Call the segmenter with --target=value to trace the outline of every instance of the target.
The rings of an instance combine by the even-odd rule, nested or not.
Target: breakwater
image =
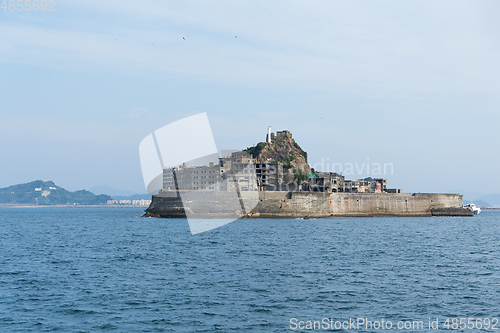
[[[324,217],[335,216],[354,217],[389,216],[473,216],[472,210],[462,208],[463,202],[461,194],[424,193],[339,193],[317,192],[287,192],[283,191],[241,192],[240,197],[234,192],[212,192],[192,191],[179,195],[175,192],[153,196],[151,205],[147,208],[145,216],[168,217],[195,217],[206,218],[239,217],[256,218],[263,217],[268,218],[291,217]]]

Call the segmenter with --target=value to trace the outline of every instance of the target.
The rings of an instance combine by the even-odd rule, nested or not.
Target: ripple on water
[[[0,331],[63,331],[88,332],[121,331],[211,332],[218,331],[261,332],[282,332],[288,330],[290,317],[306,320],[327,318],[344,319],[360,317],[393,320],[419,320],[438,317],[491,317],[500,315],[496,309],[500,301],[500,255],[499,236],[500,212],[486,211],[473,218],[355,218],[238,220],[214,231],[192,236],[184,219],[143,219],[138,209],[23,209],[0,209]]]

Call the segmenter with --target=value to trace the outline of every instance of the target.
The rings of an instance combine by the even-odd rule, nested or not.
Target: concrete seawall
[[[360,216],[430,216],[434,215],[445,216],[473,216],[472,210],[461,208],[463,204],[462,195],[456,194],[422,193],[402,193],[398,194],[376,193],[337,193],[315,192],[291,192],[269,191],[267,192],[241,192],[241,201],[235,198],[235,193],[221,192],[198,193],[194,192],[189,193],[190,199],[182,201],[175,193],[168,193],[161,196],[154,196],[151,204],[146,211],[146,216],[171,217],[186,217],[186,214],[191,217],[217,218],[226,217],[246,217],[250,218],[267,217],[271,218],[284,217],[297,217]],[[247,209],[241,209],[241,203]]]
[[[433,210],[453,208],[464,215],[470,215],[469,210],[460,210],[463,204],[462,196],[458,194],[413,193],[391,194],[382,193],[378,194],[372,193],[319,193],[295,192],[287,197],[283,197],[280,192],[264,192],[263,199],[249,216],[273,217],[277,215],[295,217],[299,215],[313,217],[336,216],[433,216]]]

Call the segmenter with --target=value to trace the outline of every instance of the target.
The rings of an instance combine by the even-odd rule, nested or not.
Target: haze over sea
[[[421,320],[427,325],[428,319],[461,317],[468,318],[500,318],[500,240],[500,212],[488,210],[475,217],[384,218],[264,219],[239,220],[212,231],[192,236],[185,219],[141,218],[143,209],[67,208],[0,208],[0,331],[127,332],[279,332],[290,331],[290,319],[307,320],[366,318],[370,320]]]

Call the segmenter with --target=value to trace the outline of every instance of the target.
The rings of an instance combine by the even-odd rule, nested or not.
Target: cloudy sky
[[[394,171],[385,175],[390,185],[408,192],[449,191],[458,189],[469,192],[498,193],[500,79],[500,3],[493,1],[235,1],[55,1],[53,11],[0,11],[0,187],[38,179],[51,180],[70,190],[105,185],[144,194],[138,151],[139,142],[151,132],[174,121],[202,112],[207,112],[218,149],[241,149],[264,140],[268,125],[275,130],[287,129],[309,154],[309,163],[320,169],[339,162],[342,166],[392,163]],[[368,175],[366,168],[349,179]]]

